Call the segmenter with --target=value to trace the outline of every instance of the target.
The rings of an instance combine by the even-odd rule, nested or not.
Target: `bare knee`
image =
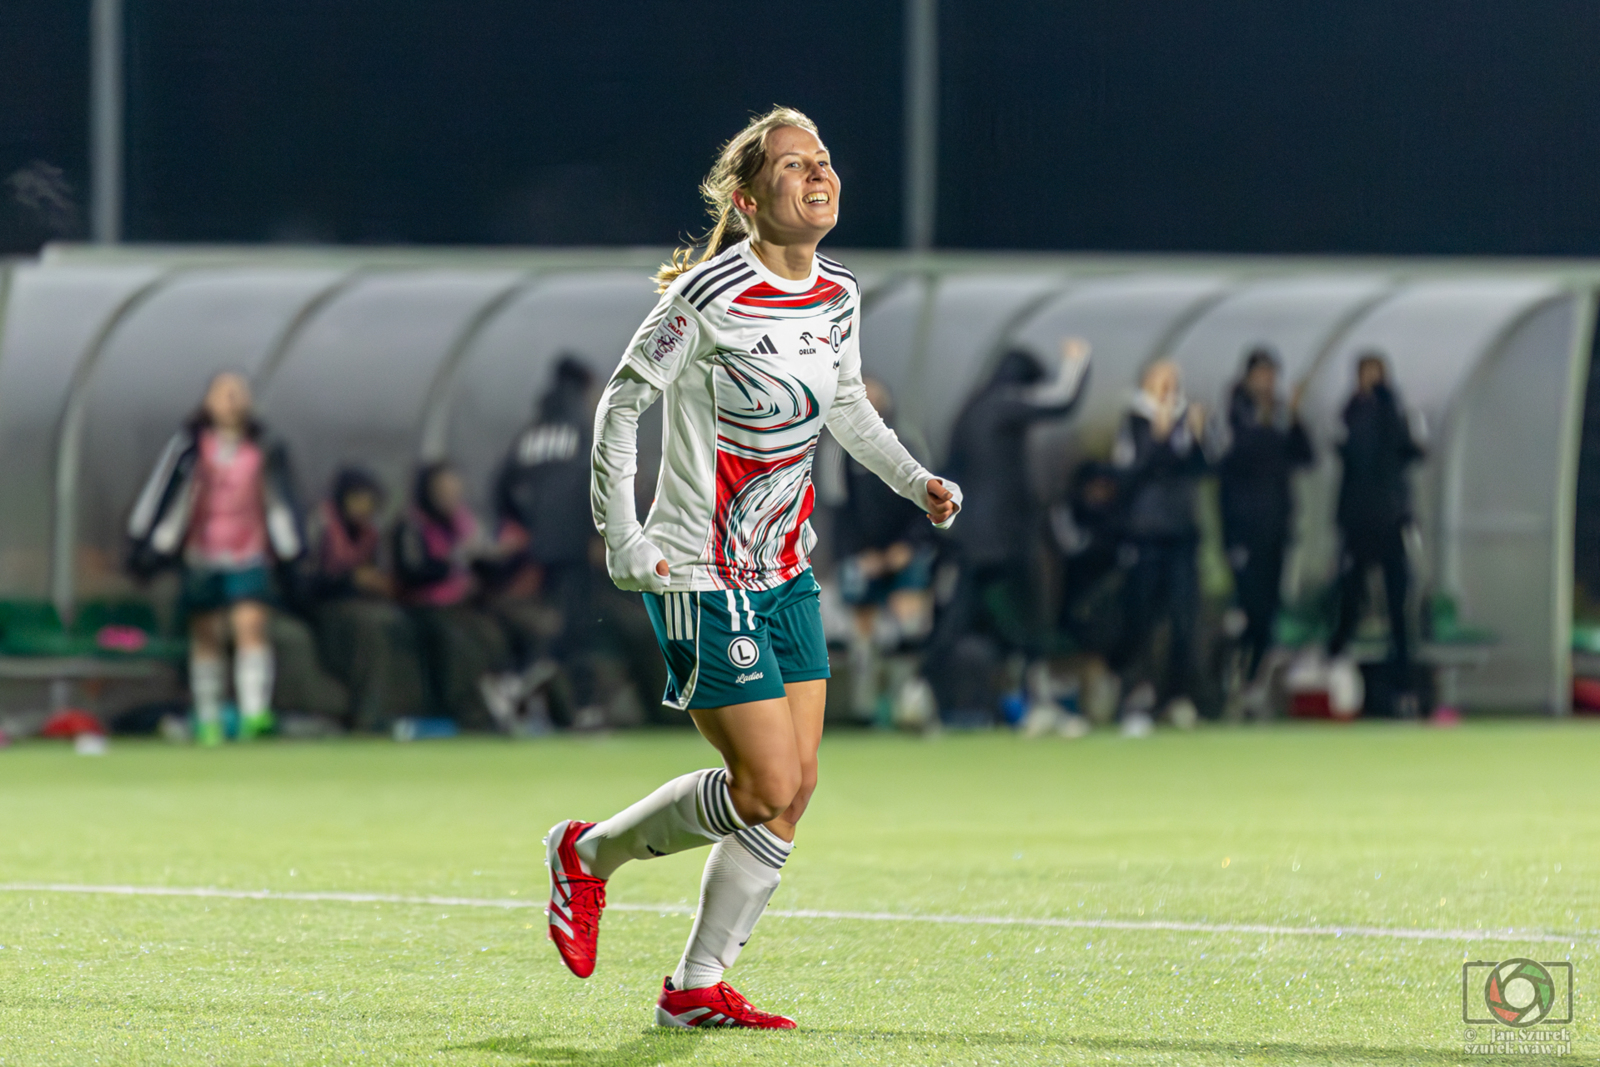
[[[774,764],[767,766],[752,767],[730,776],[729,790],[740,818],[748,825],[768,822],[787,810],[803,787],[802,768],[796,764]]]
[[[207,612],[194,614],[189,621],[189,631],[193,655],[199,658],[206,659],[220,658],[223,653],[223,643],[221,629],[221,614],[217,612]]]
[[[252,601],[245,601],[234,606],[231,613],[235,639],[238,648],[242,650],[251,650],[265,647],[267,643],[267,634],[269,613],[265,605]]]
[[[817,761],[813,758],[801,764],[799,786],[791,802],[789,810],[793,810],[796,821],[803,810],[816,790],[818,779]]]

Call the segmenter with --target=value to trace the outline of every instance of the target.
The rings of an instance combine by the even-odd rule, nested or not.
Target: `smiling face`
[[[797,127],[778,127],[767,136],[765,165],[749,186],[734,193],[734,204],[751,222],[751,230],[757,239],[782,245],[816,243],[837,224],[840,184],[828,151],[815,134]]]

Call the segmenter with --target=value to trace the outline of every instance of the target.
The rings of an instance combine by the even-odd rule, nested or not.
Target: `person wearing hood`
[[[437,461],[421,465],[414,478],[412,503],[393,531],[393,562],[402,602],[407,605],[416,630],[433,715],[452,718],[463,728],[480,729],[497,725],[484,693],[482,680],[502,675],[512,665],[509,644],[500,623],[475,602],[480,589],[479,572],[499,565],[499,552],[483,535],[480,523],[466,503],[461,478],[451,462]]]
[[[1230,443],[1220,468],[1220,494],[1225,550],[1234,575],[1237,603],[1246,620],[1241,640],[1245,654],[1246,702],[1259,703],[1265,693],[1258,682],[1261,666],[1272,644],[1281,598],[1283,564],[1291,530],[1293,473],[1313,462],[1312,444],[1298,416],[1300,392],[1297,388],[1286,405],[1278,397],[1279,360],[1272,348],[1256,347],[1247,354],[1242,375],[1231,391],[1228,415]]]
[[[1169,721],[1181,727],[1191,727],[1198,718],[1191,691],[1194,662],[1194,634],[1199,605],[1196,503],[1197,484],[1210,465],[1205,451],[1206,417],[1203,406],[1187,401],[1182,392],[1180,370],[1171,360],[1158,360],[1145,370],[1113,446],[1112,463],[1120,475],[1125,510],[1120,562],[1124,570],[1122,631],[1109,662],[1123,679],[1123,731],[1131,736],[1147,735],[1153,723],[1152,712],[1161,704]],[[1148,651],[1161,621],[1169,622],[1168,663],[1159,685],[1135,675],[1134,666]]]
[[[1364,612],[1368,574],[1374,565],[1382,570],[1389,625],[1390,662],[1405,711],[1413,713],[1406,606],[1410,574],[1403,532],[1412,519],[1408,468],[1425,455],[1412,435],[1399,398],[1388,383],[1387,361],[1381,352],[1366,351],[1357,359],[1357,388],[1342,413],[1347,436],[1340,448],[1343,470],[1337,508],[1337,521],[1341,536],[1338,615],[1327,649],[1332,662],[1332,688],[1361,692],[1358,669],[1344,651]]]
[[[950,533],[959,576],[950,599],[941,605],[923,665],[943,712],[969,716],[989,710],[963,706],[962,691],[972,687],[962,684],[955,646],[987,612],[988,591],[999,585],[1022,619],[1016,621],[994,618],[992,627],[1008,651],[1038,654],[1037,625],[1027,607],[1035,603],[1034,547],[1041,525],[1038,505],[1028,481],[1027,439],[1030,429],[1042,421],[1067,417],[1080,397],[1090,363],[1090,344],[1080,337],[1065,338],[1049,372],[1037,354],[1019,347],[1004,354],[992,376],[964,407],[952,428],[949,466],[953,477],[969,488],[963,507],[963,520]]]
[[[336,473],[329,494],[317,511],[312,536],[309,612],[314,621],[320,658],[326,670],[344,684],[350,695],[346,726],[371,733],[387,729],[395,717],[419,713],[423,686],[416,660],[416,643],[409,618],[395,602],[395,581],[382,566],[382,538],[378,520],[385,494],[377,479],[363,467],[345,466]]]
[[[518,659],[526,671],[506,676],[493,697],[508,714],[548,672],[532,665],[541,662],[552,671],[559,664],[579,708],[592,702],[594,682],[590,658],[594,617],[591,547],[597,536],[590,511],[589,493],[593,373],[579,358],[565,354],[558,362],[550,388],[537,401],[534,420],[515,438],[499,470],[494,489],[495,512],[504,540],[509,530],[523,546],[518,562],[537,571],[539,600],[512,598],[496,608],[519,644]]]

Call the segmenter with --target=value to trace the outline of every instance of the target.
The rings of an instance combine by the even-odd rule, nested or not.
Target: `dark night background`
[[[717,146],[750,112],[780,101],[807,110],[821,125],[847,185],[838,246],[892,246],[900,241],[902,10],[899,0],[834,7],[633,0],[588,4],[493,0],[275,0],[128,0],[127,237],[132,240],[662,244],[703,225],[695,189]],[[1600,5],[1588,0],[1362,0],[1180,4],[1109,0],[1008,3],[942,0],[939,244],[947,247],[1270,252],[1600,254]],[[0,6],[0,178],[0,250],[27,251],[53,236],[80,234],[87,181],[88,0],[8,0]],[[39,201],[36,162],[59,168],[80,209]]]

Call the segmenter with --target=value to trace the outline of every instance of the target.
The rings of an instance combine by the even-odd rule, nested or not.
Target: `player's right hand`
[[[619,590],[660,593],[667,589],[669,568],[663,553],[641,534],[636,534],[617,548],[607,542],[606,555],[608,574]]]

